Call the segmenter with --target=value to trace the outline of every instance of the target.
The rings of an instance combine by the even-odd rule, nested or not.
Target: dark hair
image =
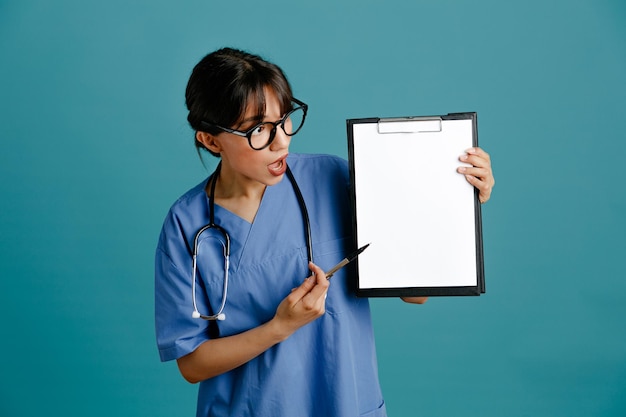
[[[264,88],[271,88],[278,98],[283,114],[291,109],[292,91],[286,76],[280,68],[256,55],[232,48],[223,48],[208,54],[194,67],[186,88],[186,106],[189,111],[187,119],[194,131],[203,131],[215,135],[222,131],[216,128],[201,127],[201,121],[226,127],[233,127],[242,121],[249,105],[256,106],[259,122],[264,118],[266,105]],[[195,144],[198,150],[206,147],[196,139]]]

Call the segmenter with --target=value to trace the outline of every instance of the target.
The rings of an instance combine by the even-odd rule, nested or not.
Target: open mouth
[[[284,174],[287,168],[287,165],[286,160],[287,154],[276,161],[268,165],[268,170],[271,174],[275,176],[279,176]]]

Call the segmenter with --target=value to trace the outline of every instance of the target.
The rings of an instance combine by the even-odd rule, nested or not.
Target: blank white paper
[[[385,288],[477,286],[476,230],[474,200],[474,189],[456,169],[463,164],[457,159],[472,145],[473,129],[472,120],[443,120],[439,132],[379,133],[378,123],[353,124],[354,184],[355,188],[358,247],[371,242],[370,246],[359,258],[359,289]]]

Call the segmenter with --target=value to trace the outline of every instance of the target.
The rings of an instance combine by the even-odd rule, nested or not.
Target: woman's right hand
[[[316,265],[310,262],[309,267],[313,274],[304,280],[302,284],[291,292],[279,305],[273,319],[284,334],[285,339],[296,331],[296,330],[322,316],[325,312],[325,301],[329,285],[329,281],[326,276],[323,270]]]
[[[298,329],[323,315],[325,311],[325,300],[329,284],[324,272],[311,262],[309,266],[313,274],[298,287],[294,289],[279,305],[273,319],[263,325],[235,335],[205,341],[192,352],[178,359],[177,362],[181,373],[187,381],[195,383],[229,371],[249,361],[276,344],[285,340]]]

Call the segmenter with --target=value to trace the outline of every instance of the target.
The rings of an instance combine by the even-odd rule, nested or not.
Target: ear
[[[206,132],[198,131],[196,133],[196,139],[206,148],[210,151],[217,154],[221,154],[221,147],[219,141],[215,138],[217,137]]]

